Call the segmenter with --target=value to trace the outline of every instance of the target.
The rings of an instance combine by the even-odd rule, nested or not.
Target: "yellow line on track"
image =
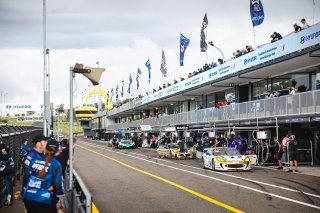
[[[171,181],[156,175],[137,168],[129,165],[123,162],[107,156],[103,154],[90,149],[85,147],[78,144],[77,147],[79,147],[86,150],[96,154],[100,156],[108,159],[129,168],[144,174],[152,177],[180,189],[209,202],[226,209],[232,212],[239,213],[243,213],[245,212],[238,209],[223,203],[207,196],[183,186]]]
[[[92,203],[92,213],[99,213],[99,211],[93,202]]]

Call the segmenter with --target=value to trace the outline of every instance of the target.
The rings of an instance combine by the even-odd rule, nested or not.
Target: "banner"
[[[150,85],[151,75],[151,68],[150,59],[148,59],[146,63],[145,64],[145,65],[148,69],[148,82]]]
[[[116,89],[116,102],[118,101],[119,93],[118,95],[119,87],[117,84]]]
[[[124,93],[124,80],[122,80],[122,85],[121,96],[123,99]]]
[[[162,57],[160,71],[161,71],[163,76],[166,77],[167,75],[167,66],[165,57],[164,50],[162,50]]]
[[[138,67],[137,75],[136,75],[137,89],[139,89],[139,77],[142,73],[140,69]]]
[[[254,27],[259,25],[263,23],[264,19],[264,12],[262,4],[263,3],[259,0],[250,0],[250,10],[251,18],[253,26]]]
[[[206,37],[204,30],[206,29],[208,24],[207,13],[206,13],[203,20],[201,28],[200,39],[200,46],[201,52],[205,52],[207,51],[207,47],[209,46],[207,46]]]
[[[190,40],[181,34],[180,35],[180,66],[184,66],[184,54],[190,42]]]
[[[132,77],[130,73],[129,79],[129,83],[127,92],[130,94],[130,89],[132,81]]]

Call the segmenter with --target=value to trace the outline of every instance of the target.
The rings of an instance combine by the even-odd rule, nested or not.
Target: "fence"
[[[73,190],[70,190],[69,185],[69,172],[70,172],[67,168],[66,173],[65,185],[66,193],[66,199],[68,211],[70,213],[91,213],[92,211],[92,199],[93,199],[91,194],[82,180],[78,174],[74,169],[73,172],[73,181],[74,179],[73,186]]]
[[[264,118],[296,116],[320,114],[320,90],[316,90],[297,94],[273,98],[271,99],[264,99],[241,103],[232,103],[231,105],[220,108],[210,108],[194,111],[185,112],[157,117],[152,117],[147,119],[111,125],[106,128],[108,129],[113,129],[135,127],[140,127],[140,125],[162,126],[170,126],[188,124],[213,123],[215,122],[236,121],[243,120]],[[108,112],[106,116],[110,116]]]
[[[33,138],[36,134],[40,134],[44,130],[40,129],[36,129],[35,127],[30,126],[26,126],[0,125],[0,137],[1,139],[9,148],[14,161],[15,167],[15,174],[13,178],[13,183],[15,186],[17,178],[20,178],[19,174],[20,164],[20,146],[21,148],[23,138],[29,138],[29,139]],[[5,186],[3,177],[0,176],[0,204],[2,205],[4,200],[3,200],[5,193]]]

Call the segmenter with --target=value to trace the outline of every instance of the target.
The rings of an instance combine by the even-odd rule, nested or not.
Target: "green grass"
[[[62,122],[64,123],[60,123],[58,128],[61,129],[62,129],[64,135],[69,135],[69,123],[67,122]],[[74,133],[82,133],[83,131],[82,127],[77,123],[74,123]]]

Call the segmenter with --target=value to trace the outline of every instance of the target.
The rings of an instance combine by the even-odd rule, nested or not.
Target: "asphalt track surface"
[[[158,158],[155,150],[146,149],[122,150],[117,150],[107,147],[105,142],[79,139],[78,146],[75,150],[74,161],[74,166],[88,187],[93,196],[93,200],[99,212],[197,212],[265,212],[269,213],[278,212],[320,212],[320,178],[296,173],[289,173],[257,167],[249,172],[215,172],[203,169],[199,160],[185,160],[163,159]]]

